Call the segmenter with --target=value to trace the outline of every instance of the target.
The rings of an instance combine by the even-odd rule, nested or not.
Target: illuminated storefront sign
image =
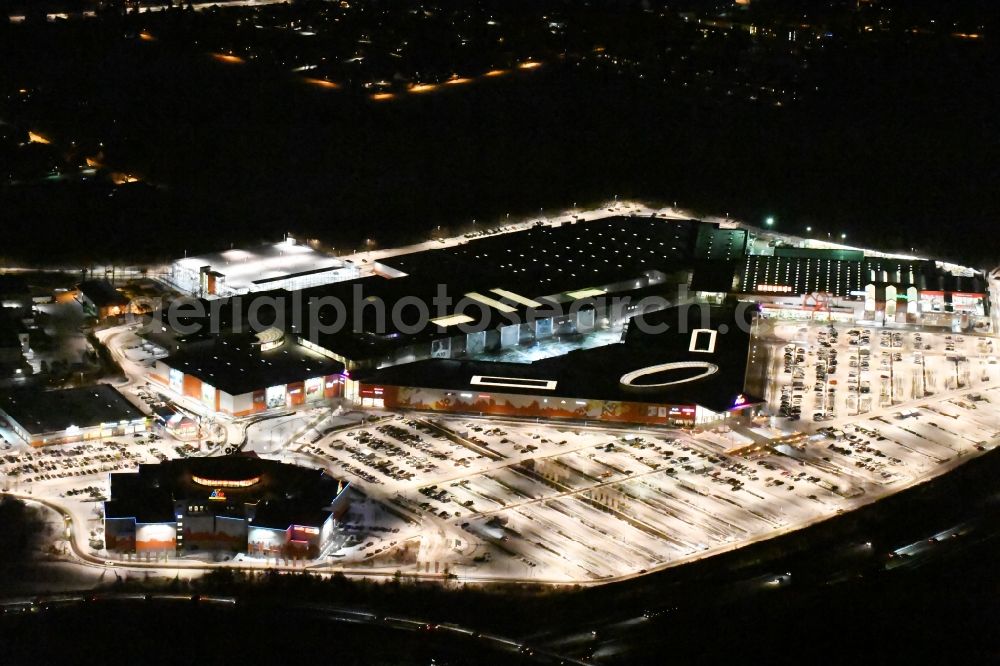
[[[214,407],[216,394],[215,388],[208,384],[203,382],[201,388],[201,399],[203,403],[211,407]]]
[[[171,389],[177,393],[183,393],[183,385],[184,373],[181,371],[170,367],[169,372],[169,385]]]
[[[280,386],[268,387],[265,393],[266,408],[277,408],[286,406],[287,398],[287,393],[285,384]]]
[[[260,476],[239,480],[227,480],[209,479],[192,475],[192,481],[199,485],[216,488],[242,488],[251,486],[257,484],[260,480]]]
[[[323,398],[324,379],[321,377],[307,379],[304,384],[305,392],[305,397],[307,401],[319,400]]]
[[[222,501],[226,500],[226,496],[224,492],[220,489],[214,489],[210,495],[209,495],[208,499],[212,501]]]

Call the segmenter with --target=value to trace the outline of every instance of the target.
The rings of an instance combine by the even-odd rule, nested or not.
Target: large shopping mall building
[[[686,305],[663,309],[629,325],[622,342],[573,351],[528,363],[446,359],[431,359],[381,368],[361,376],[357,390],[362,406],[530,418],[565,419],[686,426],[709,423],[758,405],[761,385],[748,376],[748,353],[752,354],[750,330],[756,308],[735,308],[701,305]]]
[[[166,326],[154,327],[156,342],[173,352],[154,367],[151,379],[210,411],[237,416],[339,397],[364,407],[386,407],[517,416],[688,425],[712,421],[757,404],[761,381],[750,372],[755,352],[744,314],[888,324],[918,323],[956,331],[989,326],[985,282],[980,272],[935,261],[865,251],[728,224],[651,217],[621,216],[537,226],[518,232],[478,236],[458,244],[371,261],[365,275],[341,273],[278,284],[263,282],[184,322],[201,324],[212,334],[176,335]],[[338,269],[321,261],[314,274],[307,261],[315,251],[290,246],[267,258],[273,277],[283,275],[280,258],[286,249],[298,262],[285,273],[308,276]],[[658,316],[670,327],[653,336],[636,324]],[[254,312],[260,319],[252,335],[239,326]],[[677,305],[702,304],[693,315]]]

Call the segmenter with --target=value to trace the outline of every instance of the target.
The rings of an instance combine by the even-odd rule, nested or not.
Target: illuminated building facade
[[[326,255],[288,236],[284,241],[245,249],[232,249],[214,254],[178,259],[172,263],[167,280],[172,286],[189,295],[210,299],[278,289],[295,290],[354,279],[361,272],[354,263]]]
[[[165,406],[154,408],[153,413],[154,424],[176,439],[183,441],[192,441],[198,439],[200,430],[198,422],[184,413],[170,406]]]
[[[244,552],[260,556],[295,556],[314,559],[331,543],[339,519],[349,507],[348,483],[331,478],[326,472],[252,457],[225,457],[221,458],[192,458],[140,466],[138,473],[111,473],[111,498],[105,502],[105,540],[108,551],[127,553],[179,554],[210,551]]]
[[[89,387],[44,391],[20,389],[0,395],[0,412],[15,433],[33,447],[100,439],[149,431],[149,419],[140,412],[113,387],[104,383]]]
[[[78,285],[79,294],[78,299],[83,307],[85,313],[95,317],[102,322],[109,318],[122,316],[129,312],[130,302],[128,298],[114,288],[108,280],[87,280]]]
[[[384,368],[359,376],[356,403],[364,407],[584,421],[598,421],[691,427],[724,419],[729,414],[752,409],[760,404],[758,388],[747,377],[750,320],[757,310],[743,312],[744,322],[737,322],[734,309],[705,306],[672,307],[647,317],[651,330],[668,323],[666,331],[645,332],[642,327],[629,325],[623,342],[568,353],[530,363],[513,363],[435,359]]]
[[[274,335],[260,336],[234,336],[209,340],[203,344],[191,345],[179,353],[156,361],[148,376],[151,381],[214,412],[239,417],[274,409],[280,409],[319,402],[339,397],[344,383],[343,364],[292,342],[278,341]]]

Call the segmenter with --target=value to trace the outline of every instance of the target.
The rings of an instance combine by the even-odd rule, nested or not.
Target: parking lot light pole
[[[860,344],[857,353],[858,364],[856,376],[856,411],[855,416],[860,416],[861,412],[861,387],[862,383],[861,376],[862,372],[861,363]]]
[[[891,334],[890,337],[889,368],[890,389],[889,391],[890,405],[894,404],[894,353],[892,350],[894,349]]]
[[[823,394],[822,407],[824,414],[832,410],[829,409],[829,389],[830,385],[829,383],[830,379],[829,374],[829,355],[821,359],[824,371],[824,381]]]
[[[922,398],[926,397],[927,393],[926,384],[927,383],[926,370],[925,355],[921,352],[921,359],[922,391]]]

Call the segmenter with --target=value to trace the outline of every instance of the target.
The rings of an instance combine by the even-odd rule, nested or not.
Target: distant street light
[[[812,231],[812,227],[811,226],[807,226],[806,228],[806,232],[809,233],[813,232]]]
[[[775,222],[775,218],[772,216],[770,216],[765,219],[765,225],[769,227],[773,226]]]
[[[842,240],[845,239],[846,239],[847,234],[845,233],[841,233],[841,236],[840,236]]]

